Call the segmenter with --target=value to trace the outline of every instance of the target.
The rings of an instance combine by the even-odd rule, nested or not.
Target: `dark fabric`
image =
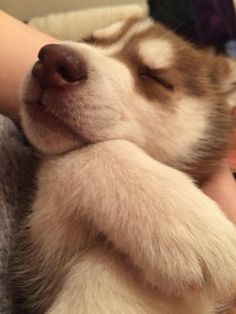
[[[148,0],[150,16],[151,16],[156,20],[166,25],[181,35],[199,45],[200,46],[214,46],[221,50],[227,48],[227,43],[230,42],[230,47],[231,49],[236,38],[236,29],[235,8],[232,0]]]
[[[193,5],[192,0],[148,0],[149,10],[149,14],[153,19],[158,21],[172,29],[179,34],[185,37],[190,38],[193,36],[192,31],[195,20],[193,9]]]

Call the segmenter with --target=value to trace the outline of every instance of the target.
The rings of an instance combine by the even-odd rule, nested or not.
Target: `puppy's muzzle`
[[[69,47],[58,44],[50,44],[41,48],[38,55],[39,60],[34,64],[32,71],[33,76],[39,81],[40,85],[44,88],[62,88],[83,80],[87,80],[87,73],[86,64],[83,58],[80,54]]]

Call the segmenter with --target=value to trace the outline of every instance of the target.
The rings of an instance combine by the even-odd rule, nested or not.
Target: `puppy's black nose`
[[[35,64],[32,70],[32,74],[36,77],[42,86],[46,88],[60,88],[64,86],[81,80],[86,79],[87,75],[85,62],[78,52],[69,47],[57,44],[50,44],[43,47],[39,52],[38,56],[39,60]]]

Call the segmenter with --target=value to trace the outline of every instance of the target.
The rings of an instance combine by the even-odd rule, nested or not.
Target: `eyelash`
[[[156,73],[154,74],[151,69],[147,68],[146,68],[140,73],[141,77],[145,77],[154,81],[165,88],[166,89],[172,91],[174,90],[174,87],[172,83],[167,80],[164,76],[165,75],[161,75],[161,73]],[[158,72],[158,70],[155,70],[155,72]]]

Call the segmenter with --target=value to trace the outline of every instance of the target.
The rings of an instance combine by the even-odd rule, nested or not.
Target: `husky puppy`
[[[232,134],[231,105],[236,79],[236,73],[233,61],[206,51],[198,50],[162,26],[149,19],[143,20],[131,20],[97,31],[83,42],[64,42],[43,47],[40,51],[38,60],[25,80],[22,94],[23,104],[21,110],[23,128],[28,139],[42,154],[42,164],[38,173],[38,188],[23,240],[19,243],[18,266],[14,284],[21,303],[16,313],[75,314],[203,314],[216,313],[216,303],[231,299],[236,291],[236,231],[234,226],[225,216],[217,204],[204,195],[199,188],[214,172],[219,170],[222,160],[229,148]]]

